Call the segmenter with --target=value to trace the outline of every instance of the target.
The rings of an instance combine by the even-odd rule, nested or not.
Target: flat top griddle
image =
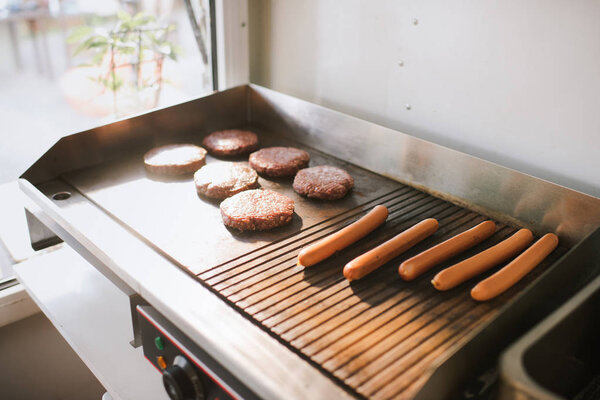
[[[437,361],[467,342],[471,333],[497,314],[503,305],[551,265],[568,248],[560,247],[520,283],[498,298],[486,303],[478,303],[470,298],[469,292],[474,283],[497,269],[447,292],[437,292],[429,282],[437,271],[496,243],[514,233],[518,228],[500,223],[494,236],[470,251],[433,270],[412,282],[402,282],[397,273],[397,266],[403,260],[483,221],[486,217],[284,138],[258,130],[261,146],[288,145],[303,148],[311,154],[311,166],[329,164],[347,169],[355,179],[355,190],[347,197],[334,203],[303,198],[294,193],[289,180],[260,179],[260,185],[292,197],[296,203],[296,214],[291,225],[266,232],[236,232],[223,227],[217,203],[197,197],[191,177],[169,180],[148,176],[143,167],[141,152],[113,162],[64,174],[62,178],[105,211],[179,266],[188,269],[204,284],[253,321],[353,393],[379,399],[412,397],[422,387]],[[437,233],[361,281],[350,283],[342,276],[342,267],[350,260],[425,218],[437,218],[441,225]],[[302,247],[351,223],[378,204],[385,204],[391,212],[388,221],[370,235],[324,262],[306,270],[296,265],[296,256]],[[202,138],[195,136],[194,141],[198,144]],[[219,161],[208,156],[208,162]]]
[[[295,214],[290,225],[269,231],[241,232],[227,228],[222,224],[218,200],[207,199],[196,194],[192,176],[188,175],[181,178],[165,178],[148,174],[142,162],[143,152],[134,154],[113,163],[65,174],[63,178],[99,206],[147,240],[158,250],[195,274],[292,235],[379,197],[399,187],[398,183],[334,158],[316,150],[309,149],[296,142],[279,138],[263,132],[259,134],[261,147],[280,146],[293,146],[308,150],[311,156],[310,166],[323,165],[334,165],[348,170],[355,180],[355,189],[343,199],[329,202],[305,198],[295,193],[291,185],[293,178],[281,179],[259,177],[259,187],[273,190],[291,197],[295,202]],[[207,163],[241,161],[247,161],[248,157],[226,158],[217,158],[207,155]],[[189,137],[189,142],[201,145],[202,137],[196,136]]]

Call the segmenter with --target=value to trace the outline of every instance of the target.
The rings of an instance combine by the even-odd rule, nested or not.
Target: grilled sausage
[[[505,291],[521,279],[547,257],[557,246],[559,241],[556,235],[550,233],[545,235],[529,248],[503,268],[491,276],[477,284],[471,291],[472,298],[479,301],[485,301],[494,298]]]
[[[298,264],[306,267],[311,266],[327,258],[362,238],[384,223],[389,213],[387,208],[382,205],[377,205],[368,213],[358,220],[337,232],[301,250],[298,256]]]
[[[362,278],[376,269],[412,247],[435,232],[438,227],[438,220],[429,218],[415,225],[375,248],[349,262],[343,269],[344,276],[350,281]]]
[[[496,226],[493,221],[485,221],[474,227],[451,238],[403,262],[399,267],[398,271],[401,278],[407,281],[412,280],[439,264],[478,244],[489,237],[495,232]]]
[[[526,229],[521,229],[509,238],[485,250],[474,256],[441,271],[433,278],[432,283],[437,290],[448,290],[457,286],[463,282],[489,269],[514,256],[520,252],[533,240],[533,236],[530,230]]]

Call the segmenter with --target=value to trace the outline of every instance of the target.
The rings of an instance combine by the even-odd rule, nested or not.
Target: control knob
[[[200,378],[193,365],[184,356],[176,356],[172,365],[166,368],[163,372],[163,384],[171,400],[204,400],[204,386]]]

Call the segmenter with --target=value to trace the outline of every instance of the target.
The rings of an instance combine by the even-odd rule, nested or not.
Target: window
[[[207,0],[0,0],[0,123],[0,188],[11,193],[18,189],[10,184],[62,136],[87,129],[155,108],[160,108],[201,96],[213,90],[213,50],[211,36],[211,17],[214,13],[214,1]],[[7,228],[0,233],[0,282],[10,275],[10,253],[5,245],[19,236],[18,240],[28,242],[25,226],[19,226],[16,233]],[[17,209],[18,223],[25,223]],[[8,241],[2,235],[12,237]]]
[[[205,94],[213,90],[211,59],[209,0],[128,0],[118,1],[68,0],[0,0],[0,84],[0,183],[14,180],[61,136],[93,127],[157,107],[163,107]],[[193,17],[187,12],[193,9]]]

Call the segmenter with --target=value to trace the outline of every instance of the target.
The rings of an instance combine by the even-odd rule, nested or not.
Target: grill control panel
[[[144,356],[161,373],[165,389],[170,398],[174,400],[215,400],[258,399],[255,395],[203,350],[186,337],[182,333],[150,306],[138,306],[137,310],[140,326]]]

